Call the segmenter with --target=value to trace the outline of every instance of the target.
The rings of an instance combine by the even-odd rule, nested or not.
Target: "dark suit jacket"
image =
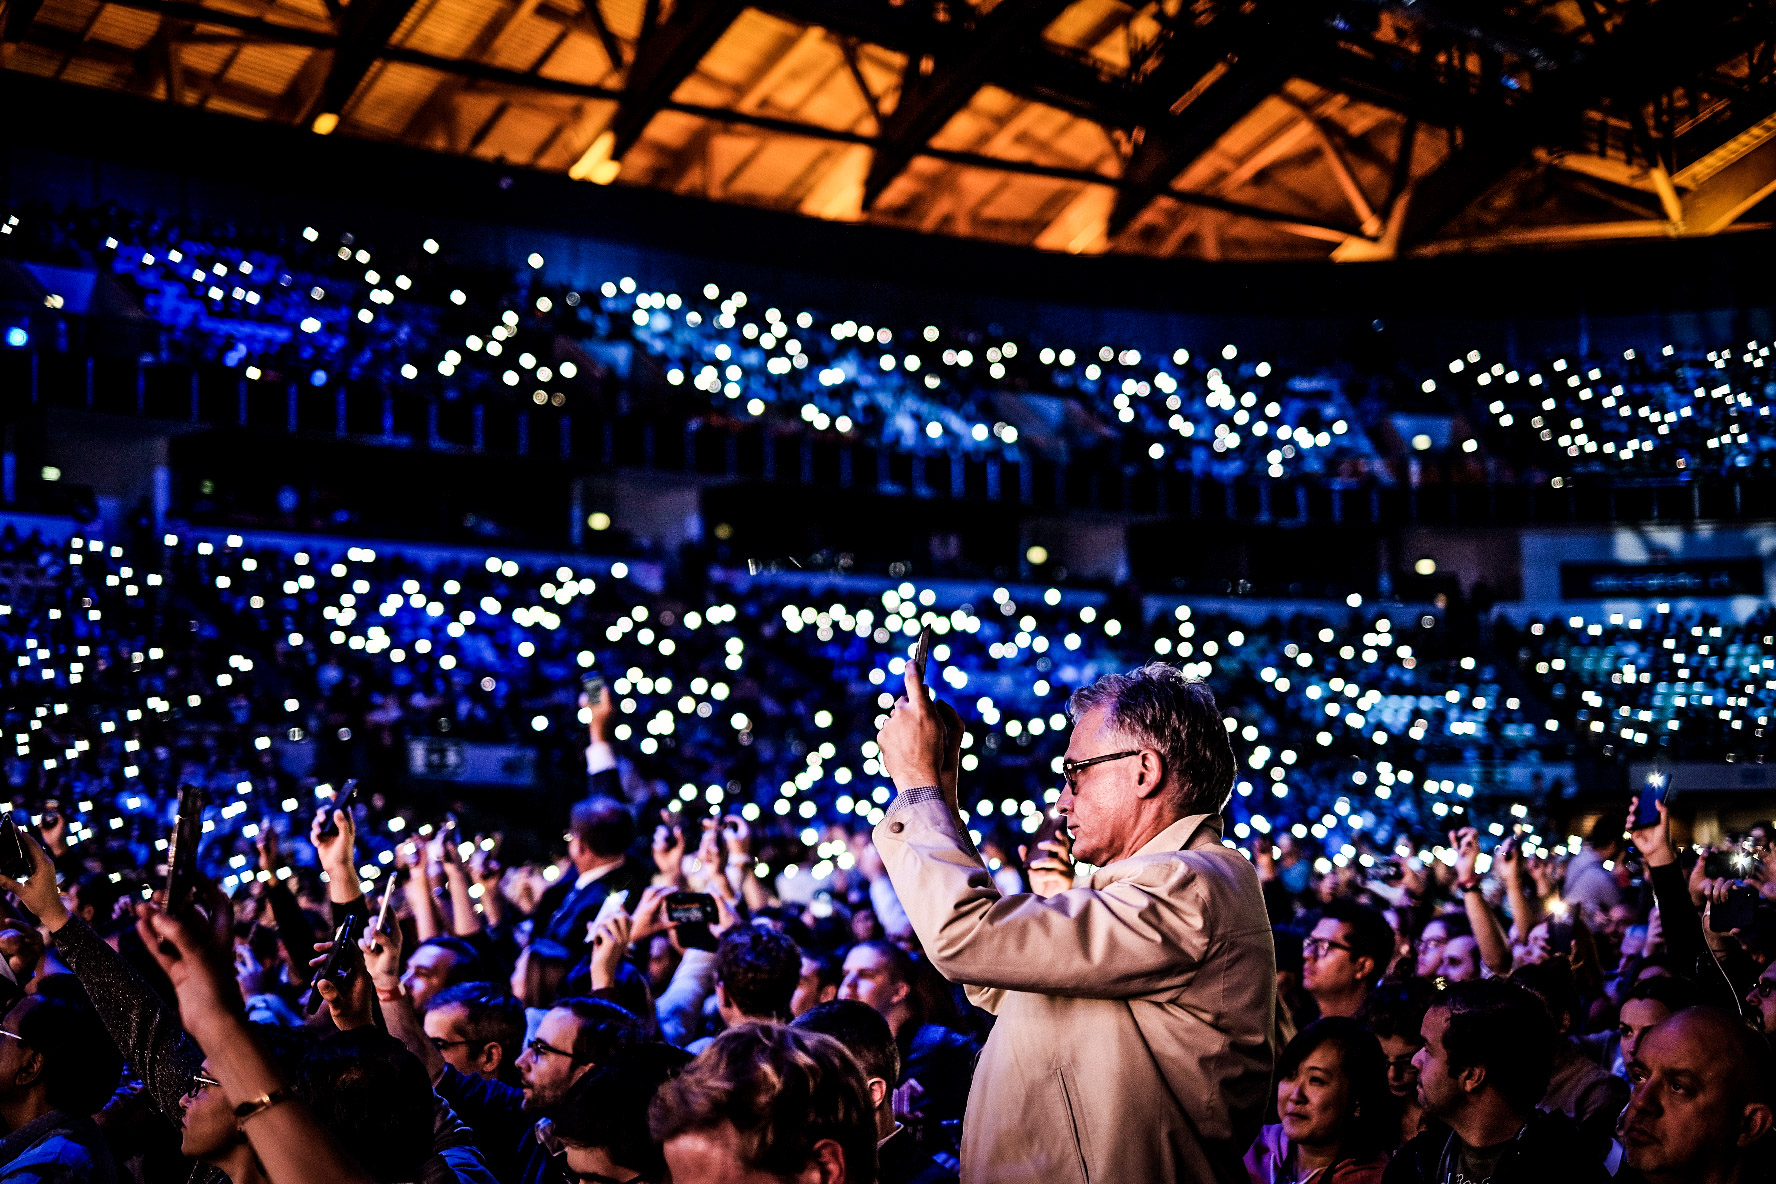
[[[648,876],[632,858],[626,860],[584,888],[574,888],[571,882],[537,935],[568,948],[570,966],[588,953],[587,929],[611,892],[626,889],[633,894],[647,884]]]

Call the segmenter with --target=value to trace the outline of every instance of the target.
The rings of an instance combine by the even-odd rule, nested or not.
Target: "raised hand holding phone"
[[[898,790],[903,791],[922,786],[941,786],[949,741],[949,729],[943,716],[927,695],[920,665],[925,647],[921,645],[914,658],[905,664],[904,694],[895,704],[877,737],[883,764]],[[951,806],[957,804],[951,791]]]
[[[1649,786],[1643,794],[1631,799],[1627,823],[1630,838],[1648,868],[1662,867],[1675,862],[1676,853],[1671,843],[1668,809],[1664,799],[1663,787]],[[1650,822],[1647,804],[1650,800],[1652,805]],[[1657,796],[1651,796],[1656,787],[1659,791]]]

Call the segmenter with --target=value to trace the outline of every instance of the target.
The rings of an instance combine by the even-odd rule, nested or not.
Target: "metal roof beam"
[[[998,5],[980,19],[973,30],[952,42],[942,53],[933,50],[908,56],[897,105],[882,121],[880,141],[865,180],[863,206],[870,209],[890,183],[901,174],[923,144],[940,131],[990,79],[992,64],[1013,48],[1039,36],[1049,23],[1070,5],[1073,0],[1020,0]]]
[[[317,111],[313,124],[314,130],[323,134],[332,131],[347,103],[379,58],[417,0],[353,0],[343,9],[338,46],[316,104]]]
[[[628,73],[619,106],[606,133],[612,137],[607,158],[618,162],[639,139],[650,121],[668,102],[680,84],[695,71],[700,62],[746,7],[744,0],[681,0],[663,22],[644,30]]]

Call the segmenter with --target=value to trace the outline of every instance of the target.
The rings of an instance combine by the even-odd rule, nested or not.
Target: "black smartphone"
[[[925,679],[929,658],[933,643],[933,632],[929,625],[922,628],[911,660],[922,684]]]
[[[356,947],[368,918],[363,914],[354,912],[343,919],[334,936],[333,942],[326,959],[313,976],[304,1005],[305,1014],[312,1015],[318,1011],[324,1001],[318,989],[319,983],[329,980],[342,987],[352,972]]]
[[[668,921],[674,924],[697,924],[712,925],[719,922],[719,914],[713,895],[680,891],[667,896],[665,905]]]
[[[1634,820],[1634,826],[1637,830],[1655,826],[1659,820],[1658,806],[1667,799],[1669,784],[1669,775],[1664,773],[1654,773],[1648,777],[1639,794]]]
[[[22,833],[12,813],[8,811],[0,822],[0,873],[15,881],[25,881],[33,870],[29,854],[24,845]]]
[[[1734,879],[1739,877],[1748,866],[1742,851],[1730,849],[1710,851],[1705,857],[1704,873],[1710,879]]]
[[[1389,884],[1396,884],[1402,880],[1405,872],[1404,866],[1392,859],[1375,863],[1369,870],[1367,878],[1371,881]]]
[[[581,692],[585,697],[589,706],[598,703],[607,685],[606,681],[601,674],[590,673],[583,676],[581,682]]]
[[[720,919],[713,895],[687,892],[675,892],[666,898],[665,907],[668,921],[677,926],[676,933],[681,947],[714,950],[718,944],[709,927]]]
[[[166,898],[164,907],[169,915],[182,919],[190,914],[193,908],[199,875],[197,861],[202,834],[202,817],[207,795],[201,787],[187,784],[181,786],[177,812],[167,851]]]
[[[350,811],[355,803],[358,792],[358,783],[354,778],[346,781],[344,787],[326,806],[320,829],[322,837],[330,838],[338,834],[338,827],[333,817],[335,811]]]
[[[1569,918],[1550,918],[1548,925],[1548,949],[1551,954],[1570,956],[1572,951],[1574,935],[1574,922]]]
[[[1709,927],[1713,932],[1724,933],[1737,929],[1751,930],[1756,920],[1756,910],[1760,895],[1754,886],[1739,884],[1729,889],[1725,900],[1712,903],[1709,910]]]

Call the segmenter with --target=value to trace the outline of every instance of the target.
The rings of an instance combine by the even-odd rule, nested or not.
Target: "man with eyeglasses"
[[[1322,1016],[1356,1017],[1372,988],[1391,963],[1396,941],[1392,928],[1378,910],[1340,899],[1324,906],[1310,935],[1303,942],[1303,987],[1314,999]]]
[[[1076,887],[1047,898],[999,893],[960,816],[957,777],[963,725],[952,708],[929,699],[916,666],[907,664],[906,691],[877,738],[887,771],[900,792],[873,837],[925,952],[937,968],[998,1018],[976,1067],[964,1125],[961,1174],[969,1184],[997,1180],[1246,1181],[1241,1157],[1259,1128],[1269,1087],[1276,978],[1274,948],[1258,878],[1250,863],[1221,840],[1221,814],[1235,779],[1229,731],[1206,684],[1160,662],[1103,678],[1075,693],[1069,707],[1075,725],[1061,770],[1066,783],[1058,802],[1077,856],[1097,868]]]
[[[623,1008],[600,999],[574,998],[560,1000],[546,1013],[515,1063],[522,1088],[453,1067],[428,1033],[400,976],[401,948],[399,932],[372,929],[362,943],[366,967],[377,994],[388,1031],[422,1062],[436,1092],[469,1127],[489,1169],[504,1184],[569,1184],[561,1156],[543,1142],[537,1125],[541,1116],[564,1097],[573,1084],[600,1062],[641,1039],[641,1023]]]

